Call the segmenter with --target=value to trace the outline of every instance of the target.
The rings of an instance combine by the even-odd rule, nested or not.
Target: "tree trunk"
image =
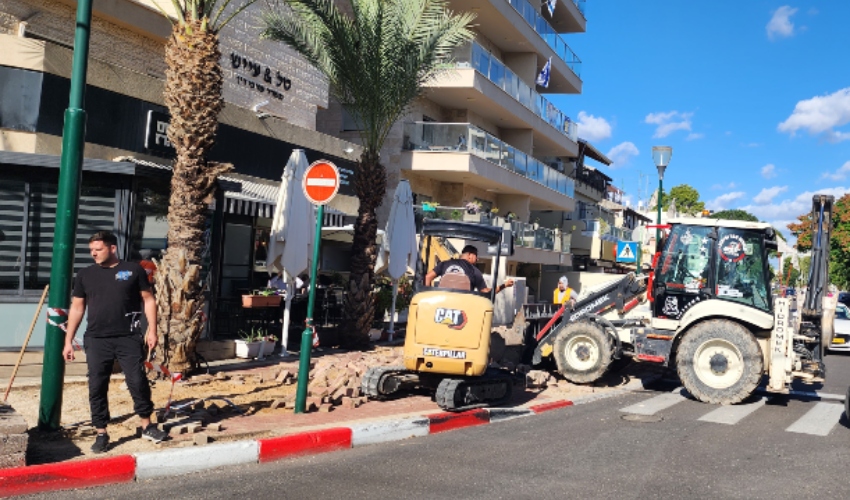
[[[351,268],[344,314],[345,322],[339,337],[343,346],[349,348],[362,348],[369,344],[369,333],[374,317],[375,302],[373,293],[374,269],[377,256],[377,248],[376,241],[378,226],[376,211],[382,202],[386,191],[386,169],[380,164],[378,153],[364,151],[355,179],[355,190],[360,202],[357,219],[355,224],[351,254]]]
[[[160,346],[158,360],[175,372],[188,371],[194,363],[194,346],[203,329],[202,312],[204,304],[204,288],[200,280],[201,260],[204,252],[206,211],[218,175],[232,169],[230,165],[206,162],[207,151],[214,145],[219,113],[223,105],[221,94],[222,77],[217,33],[206,30],[200,21],[188,24],[187,28],[176,25],[166,46],[166,82],[164,95],[170,114],[168,137],[176,149],[168,213],[168,248],[158,266],[156,284],[158,318],[157,323]]]

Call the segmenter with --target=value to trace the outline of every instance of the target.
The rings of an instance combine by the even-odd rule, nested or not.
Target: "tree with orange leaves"
[[[844,195],[835,202],[832,215],[833,227],[830,242],[830,253],[829,272],[830,282],[843,290],[850,288],[850,193]],[[791,233],[797,237],[797,251],[806,251],[812,248],[813,221],[811,212],[798,216],[798,223],[792,223],[787,226]]]

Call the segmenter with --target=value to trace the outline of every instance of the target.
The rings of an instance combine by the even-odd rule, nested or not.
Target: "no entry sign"
[[[303,180],[303,190],[308,200],[315,205],[324,205],[331,201],[338,191],[340,186],[340,177],[338,169],[332,162],[324,160],[320,160],[311,164],[306,171]]]

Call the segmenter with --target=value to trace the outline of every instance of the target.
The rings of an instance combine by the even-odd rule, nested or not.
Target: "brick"
[[[7,455],[0,455],[0,469],[18,467],[22,467],[26,465],[26,453],[24,452]]]
[[[23,416],[15,412],[11,406],[6,406],[0,405],[0,434],[20,434],[27,431],[27,424]]]
[[[287,370],[283,370],[276,376],[275,381],[279,383],[284,384],[286,383],[287,379],[291,378],[291,373]]]
[[[210,441],[210,436],[206,434],[197,434],[193,436],[193,443],[196,445],[204,445],[209,443]]]
[[[270,409],[275,410],[285,406],[286,402],[284,399],[276,399],[270,404]]]
[[[329,403],[325,404],[322,404],[317,411],[326,413],[331,411],[333,405]]]
[[[208,427],[206,427],[208,431],[216,432],[220,432],[222,429],[222,424],[219,422],[214,422],[216,423],[211,423],[206,426]]]
[[[22,434],[0,435],[0,456],[16,454],[17,453],[25,453],[27,448],[28,435],[25,433]]]
[[[194,422],[186,425],[186,429],[188,434],[194,434],[202,430],[203,425],[199,422]]]

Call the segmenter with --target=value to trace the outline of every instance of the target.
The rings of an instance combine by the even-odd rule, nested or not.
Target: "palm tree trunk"
[[[204,291],[200,281],[201,261],[203,250],[207,201],[213,192],[217,176],[231,169],[230,165],[206,162],[207,151],[214,145],[219,113],[223,105],[221,94],[222,80],[218,35],[205,29],[200,22],[188,23],[188,28],[176,24],[166,47],[166,83],[164,95],[170,114],[168,137],[176,150],[171,187],[168,216],[168,247],[156,273],[157,323],[160,346],[158,359],[175,372],[187,371],[194,365],[194,346],[202,331],[204,323],[201,318],[204,304]]]
[[[377,254],[376,240],[378,227],[376,211],[383,201],[387,183],[385,167],[380,164],[378,154],[365,151],[361,157],[359,168],[355,177],[355,190],[360,202],[357,219],[355,224],[351,256],[351,268],[344,313],[345,323],[340,335],[342,346],[350,348],[362,348],[369,344],[369,332],[374,316],[375,303],[373,294],[374,270]]]

